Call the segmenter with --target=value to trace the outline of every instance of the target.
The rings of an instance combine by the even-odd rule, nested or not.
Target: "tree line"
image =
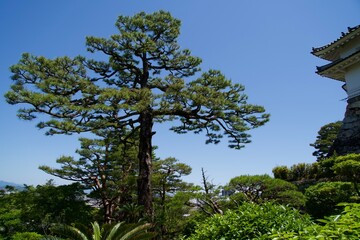
[[[217,186],[208,181],[205,170],[202,171],[202,183],[200,187],[183,181],[182,177],[191,173],[191,167],[174,158],[160,159],[153,152],[153,162],[152,184],[154,215],[152,223],[141,214],[143,206],[137,204],[137,195],[136,178],[137,173],[136,144],[132,144],[128,152],[124,150],[124,146],[115,144],[111,145],[109,140],[93,140],[81,138],[81,149],[77,150],[78,158],[62,156],[58,160],[59,168],[40,166],[42,170],[54,176],[74,181],[71,185],[55,186],[52,181],[35,187],[26,185],[23,191],[10,186],[0,192],[0,235],[5,239],[45,239],[50,236],[59,238],[72,236],[74,229],[82,229],[85,233],[93,231],[98,228],[104,239],[116,225],[120,229],[119,236],[135,230],[146,239],[218,239],[222,237],[226,240],[235,235],[239,239],[258,239],[284,239],[300,237],[307,239],[317,236],[324,236],[348,237],[344,239],[356,239],[360,233],[356,230],[359,208],[358,175],[357,166],[360,162],[360,154],[351,154],[344,156],[318,157],[317,161],[311,164],[300,163],[290,167],[278,166],[273,169],[274,178],[268,175],[243,175],[232,178],[225,186]],[[335,140],[336,134],[328,135],[321,132],[329,126],[325,125],[319,132],[316,142],[322,141],[331,142]],[[319,145],[311,144],[316,150],[313,155],[319,153]],[[340,126],[338,121],[330,126]],[[98,223],[104,226],[102,231]]]

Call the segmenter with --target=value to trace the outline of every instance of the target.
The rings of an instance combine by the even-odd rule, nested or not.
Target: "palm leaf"
[[[119,240],[128,240],[133,239],[133,237],[142,233],[144,233],[145,230],[149,229],[152,225],[153,224],[145,223],[147,224],[143,224],[134,228],[123,235]]]
[[[121,223],[118,223],[112,227],[109,233],[106,238],[106,240],[111,240],[116,239],[115,237],[120,228],[120,226],[124,224],[124,222],[119,222]]]
[[[74,227],[66,225],[60,225],[56,226],[51,229],[53,232],[62,236],[65,236],[73,240],[89,240],[87,236],[78,229]]]
[[[101,240],[102,236],[102,232],[100,227],[98,223],[95,221],[96,222],[92,223],[93,233],[93,240]]]
[[[141,233],[135,236],[133,236],[132,235],[131,240],[145,240],[154,239],[154,237],[158,234],[154,232],[144,232],[146,233]]]

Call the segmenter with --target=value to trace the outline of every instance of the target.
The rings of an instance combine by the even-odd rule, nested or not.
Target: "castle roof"
[[[339,38],[332,42],[324,46],[316,48],[313,48],[311,53],[316,56],[326,60],[333,61],[337,61],[340,57],[340,53],[339,49],[344,45],[356,38],[360,38],[360,25],[353,27],[348,27],[348,31],[346,33],[342,32],[342,34]]]

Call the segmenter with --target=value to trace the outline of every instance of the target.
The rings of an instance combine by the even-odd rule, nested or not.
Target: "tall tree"
[[[6,97],[9,104],[25,104],[26,107],[20,109],[18,116],[26,120],[31,120],[42,114],[49,115],[49,119],[39,123],[37,127],[48,129],[46,134],[68,134],[101,129],[121,129],[126,127],[139,134],[139,150],[138,203],[144,206],[145,215],[152,216],[151,174],[152,170],[152,140],[154,123],[177,120],[178,125],[170,128],[177,133],[184,133],[191,131],[198,133],[204,131],[207,138],[206,143],[218,143],[225,134],[229,139],[229,147],[239,149],[251,140],[247,131],[262,125],[270,119],[262,106],[248,104],[243,85],[233,84],[220,71],[210,70],[198,76],[194,75],[199,72],[200,58],[191,56],[189,49],[181,50],[177,41],[180,31],[180,21],[173,18],[168,12],[160,11],[150,14],[142,12],[131,17],[121,15],[116,23],[119,33],[108,38],[88,37],[86,43],[88,51],[102,53],[107,61],[87,59],[80,56],[74,58],[62,57],[51,59],[24,54],[17,65],[11,66],[12,78],[15,82]],[[184,81],[193,75],[195,79]]]

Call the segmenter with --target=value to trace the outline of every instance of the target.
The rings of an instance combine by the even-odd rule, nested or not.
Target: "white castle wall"
[[[348,69],[345,75],[347,92],[348,93],[348,97],[349,99],[360,95],[360,63],[358,63],[354,65],[349,69]]]

